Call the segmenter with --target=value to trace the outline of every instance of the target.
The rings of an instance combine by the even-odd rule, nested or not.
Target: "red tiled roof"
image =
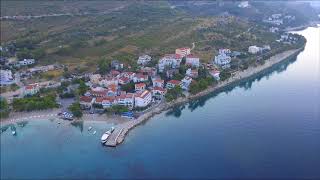
[[[168,83],[175,84],[175,85],[179,85],[180,83],[180,81],[176,80],[171,80],[169,81],[168,82]]]
[[[186,56],[188,57],[186,58],[198,58],[198,57],[192,54],[190,54]]]
[[[159,91],[163,91],[162,92],[166,91],[166,89],[159,87],[154,87],[153,90]]]
[[[139,84],[135,84],[135,88],[139,88],[144,87],[147,85],[144,83],[137,83]]]
[[[137,97],[143,98],[144,99],[150,92],[147,90],[145,90],[145,91],[141,93],[137,93]]]
[[[91,97],[85,96],[81,96],[80,99],[80,101],[87,102],[87,103],[91,102],[93,98]]]

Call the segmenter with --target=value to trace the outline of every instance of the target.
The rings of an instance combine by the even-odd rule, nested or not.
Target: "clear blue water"
[[[320,59],[319,55],[320,43],[320,28],[309,28],[298,32],[306,37],[308,41],[304,51],[289,61],[245,82],[226,88],[221,92],[205,97],[156,116],[143,125],[138,127],[129,134],[124,143],[116,148],[108,148],[101,146],[99,139],[104,130],[112,125],[101,122],[85,122],[81,132],[81,126],[75,127],[68,124],[59,125],[48,120],[38,121],[31,121],[23,127],[17,126],[17,136],[12,136],[10,129],[1,133],[1,178],[28,179],[63,178],[172,178],[276,178],[320,178]],[[91,125],[97,132],[96,136],[86,130]]]

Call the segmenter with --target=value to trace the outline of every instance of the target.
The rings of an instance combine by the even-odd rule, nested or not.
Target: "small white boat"
[[[96,131],[94,131],[93,134],[96,134]]]
[[[88,129],[89,132],[92,128],[91,125]]]
[[[112,128],[104,133],[101,138],[101,143],[104,143],[102,144],[106,143],[106,142],[108,138],[114,130],[115,129],[113,126]]]
[[[15,135],[16,133],[16,131],[12,131],[12,135]]]

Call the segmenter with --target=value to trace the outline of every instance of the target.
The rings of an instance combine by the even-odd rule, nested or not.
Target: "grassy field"
[[[174,9],[165,1],[136,2],[130,3],[123,1],[110,1],[113,3],[103,3],[103,1],[94,1],[90,4],[71,1],[66,3],[58,2],[41,1],[38,5],[33,1],[18,2],[18,7],[11,2],[2,2],[2,15],[13,15],[17,13],[24,15],[30,14],[34,15],[48,13],[68,13],[90,12],[90,15],[76,16],[49,17],[26,20],[1,20],[1,43],[9,43],[13,42],[20,47],[18,51],[24,51],[31,54],[40,49],[44,52],[38,58],[40,64],[64,63],[70,66],[70,70],[95,71],[97,63],[101,58],[116,59],[129,64],[134,64],[139,54],[148,53],[156,59],[166,53],[174,53],[175,48],[186,46],[191,47],[194,41],[196,46],[192,53],[200,56],[203,62],[209,62],[219,48],[230,48],[234,50],[247,51],[247,47],[254,44],[259,45],[273,43],[276,37],[260,27],[254,26],[245,20],[231,16],[216,16],[194,17],[186,11]],[[248,31],[251,26],[255,27]]]

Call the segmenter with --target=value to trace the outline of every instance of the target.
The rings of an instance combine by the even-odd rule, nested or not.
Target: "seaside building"
[[[135,84],[135,91],[138,92],[143,92],[146,88],[146,84],[144,83],[137,83],[139,84]]]
[[[161,87],[154,87],[152,90],[152,96],[156,99],[162,99],[165,95],[167,91],[167,90]]]
[[[226,68],[230,67],[231,57],[225,54],[220,54],[216,56],[215,55],[214,63],[222,67],[222,68]]]
[[[163,88],[164,86],[164,80],[163,80],[160,78],[154,78],[153,80],[152,78],[153,87],[159,87]]]
[[[209,73],[214,79],[219,80],[220,80],[220,71],[216,70],[213,70],[209,71]]]
[[[147,55],[142,55],[141,57],[140,55],[137,61],[138,66],[139,65],[143,65],[143,66],[147,64],[152,60],[151,56]]]
[[[171,80],[167,82],[166,87],[167,89],[171,89],[175,87],[180,85],[181,82],[178,80]]]
[[[197,69],[200,65],[200,62],[199,57],[192,55],[194,54],[190,54],[186,56],[186,65],[193,67],[197,67]]]
[[[95,98],[86,96],[81,96],[79,100],[80,106],[82,109],[91,109],[92,105],[95,101]]]
[[[152,101],[152,97],[151,93],[147,90],[146,90],[141,93],[136,93],[135,98],[135,106],[138,107],[144,107],[148,106],[151,102]]]
[[[165,56],[160,59],[158,64],[159,72],[163,72],[166,67],[169,68],[178,68],[180,67],[181,59],[182,61],[182,56],[177,54],[166,54]]]
[[[182,47],[184,48],[179,48],[175,50],[175,54],[180,55],[178,56],[184,57],[190,54],[191,53],[191,49],[188,47]]]
[[[35,83],[37,84],[30,84],[24,87],[23,91],[23,95],[25,96],[30,95],[34,95],[39,92],[40,88],[39,84]]]
[[[188,90],[190,85],[192,81],[192,78],[188,76],[185,76],[181,81],[180,85],[183,90]]]
[[[255,46],[249,46],[248,51],[248,52],[252,54],[256,54],[260,52],[261,50],[261,48],[257,46],[253,45]]]

